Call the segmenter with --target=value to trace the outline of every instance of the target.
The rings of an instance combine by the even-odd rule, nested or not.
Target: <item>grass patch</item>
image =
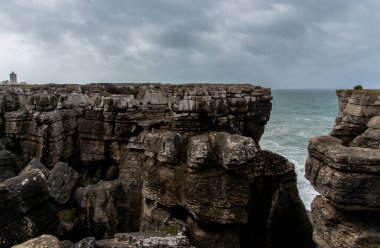
[[[64,209],[59,211],[58,214],[59,220],[62,222],[70,222],[76,219],[78,215],[78,211],[74,208],[70,208],[68,209]]]
[[[100,93],[100,96],[104,97],[108,97],[111,96],[111,93],[107,92],[108,91],[104,91]]]
[[[21,171],[26,167],[27,163],[21,156],[18,156],[16,159],[16,166],[19,173]]]
[[[91,180],[87,179],[88,180],[80,180],[79,183],[79,187],[85,187],[91,185],[92,185],[92,184]]]
[[[177,235],[178,231],[178,227],[177,226],[173,226],[169,225],[170,226],[164,226],[160,228],[160,232],[165,233],[163,234],[173,235]]]

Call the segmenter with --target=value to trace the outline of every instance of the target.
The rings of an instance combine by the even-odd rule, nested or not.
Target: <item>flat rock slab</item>
[[[49,235],[43,235],[38,237],[27,241],[21,244],[13,246],[12,248],[61,248],[59,241],[56,237]]]

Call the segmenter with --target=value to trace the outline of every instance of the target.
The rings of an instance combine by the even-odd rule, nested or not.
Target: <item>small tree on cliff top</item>
[[[356,90],[363,90],[363,89],[362,85],[358,84],[354,86],[353,89]]]

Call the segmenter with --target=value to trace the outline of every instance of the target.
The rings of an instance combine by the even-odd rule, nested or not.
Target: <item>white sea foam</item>
[[[320,90],[316,91],[310,90],[273,90],[273,106],[270,120],[261,139],[260,144],[263,149],[270,150],[279,154],[285,157],[294,164],[297,175],[297,184],[301,198],[307,209],[310,209],[310,203],[317,193],[304,176],[305,171],[304,164],[307,154],[307,150],[308,140],[312,137],[329,134],[333,126],[337,110],[337,100],[334,90]]]

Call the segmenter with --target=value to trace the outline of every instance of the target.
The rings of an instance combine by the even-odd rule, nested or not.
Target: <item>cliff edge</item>
[[[309,155],[306,161],[306,177],[320,194],[314,200],[312,204],[312,212],[315,223],[314,240],[318,247],[378,247],[380,243],[380,90],[338,90],[337,94],[339,102],[339,111],[336,123],[330,135],[311,139],[308,146]]]
[[[92,84],[88,85],[30,85],[17,87],[1,86],[0,91],[1,121],[0,160],[1,179],[0,188],[0,247],[6,247],[45,234],[52,234],[61,239],[77,241],[89,236],[95,237],[97,247],[133,247],[137,243],[151,247],[165,247],[176,244],[180,247],[255,247],[314,247],[311,237],[312,228],[303,205],[298,195],[294,166],[280,155],[260,149],[259,141],[270,115],[272,97],[270,89],[249,85],[196,85],[126,84]],[[30,243],[47,239],[54,243],[56,239],[44,235]]]

